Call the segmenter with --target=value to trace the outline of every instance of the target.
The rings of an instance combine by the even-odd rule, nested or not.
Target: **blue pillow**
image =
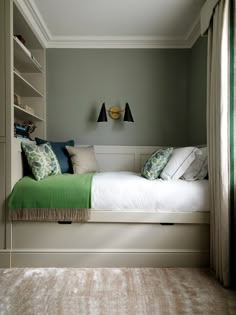
[[[57,158],[61,168],[61,172],[64,173],[73,173],[73,170],[71,160],[69,155],[65,147],[68,146],[74,146],[74,140],[72,140],[65,142],[53,142],[45,140],[39,138],[35,138],[36,144],[39,145],[48,142],[50,143],[53,150]]]

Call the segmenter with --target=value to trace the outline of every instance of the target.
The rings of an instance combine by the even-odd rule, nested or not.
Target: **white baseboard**
[[[11,267],[78,267],[96,267],[100,268],[105,267],[166,267],[209,267],[209,251],[185,250],[172,251],[170,250],[166,251],[150,250],[126,252],[123,250],[97,251],[99,250],[89,251],[67,250],[45,250],[13,250],[11,254]],[[10,262],[8,252],[8,261],[5,256],[5,265],[0,259],[0,267],[6,267],[6,261]]]
[[[0,250],[0,268],[9,268],[10,266],[10,252],[7,250]]]

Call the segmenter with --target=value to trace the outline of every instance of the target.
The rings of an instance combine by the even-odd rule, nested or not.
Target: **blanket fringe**
[[[68,209],[50,208],[46,209],[38,208],[29,209],[25,208],[27,209],[19,209],[9,210],[9,220],[16,221],[69,221],[78,222],[85,221],[89,220],[91,212],[90,209]]]

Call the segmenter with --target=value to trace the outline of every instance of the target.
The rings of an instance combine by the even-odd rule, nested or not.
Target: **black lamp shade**
[[[101,108],[99,116],[97,122],[107,122],[107,117],[106,112],[105,103],[103,103]]]
[[[131,112],[130,108],[128,103],[126,103],[125,108],[124,121],[133,122],[134,122]]]

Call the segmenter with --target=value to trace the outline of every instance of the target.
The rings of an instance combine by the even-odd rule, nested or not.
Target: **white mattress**
[[[129,172],[105,172],[103,173],[98,173],[93,177],[92,188],[92,196],[91,205],[93,209],[100,210],[128,210],[137,209],[141,211],[149,210],[154,211],[190,212],[197,211],[208,211],[208,180],[200,180],[192,182],[181,180],[172,180],[166,181],[160,179],[151,181],[140,176],[140,174]]]

